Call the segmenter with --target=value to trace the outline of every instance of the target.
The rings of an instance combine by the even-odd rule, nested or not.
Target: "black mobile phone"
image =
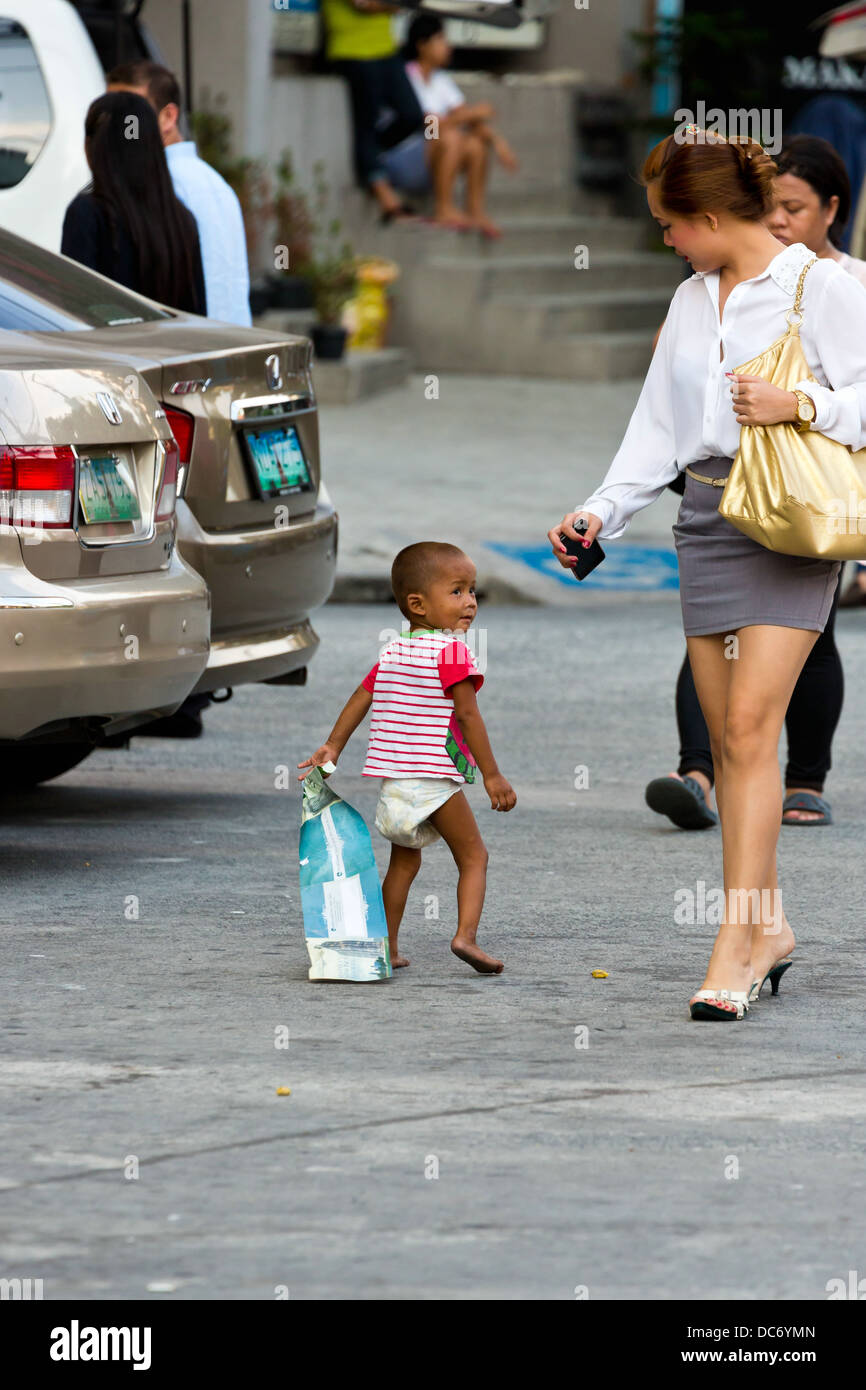
[[[605,552],[596,539],[589,548],[584,548],[582,541],[574,541],[570,537],[562,535],[562,540],[567,554],[577,556],[578,563],[572,567],[577,580],[582,582],[605,558]],[[579,534],[583,534],[588,528],[588,524],[584,518],[580,518],[575,524],[574,528]]]

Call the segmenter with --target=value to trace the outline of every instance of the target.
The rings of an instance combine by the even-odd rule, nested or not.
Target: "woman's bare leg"
[[[774,961],[789,952],[794,943],[793,934],[777,905],[776,849],[781,821],[782,784],[778,761],[778,743],[786,711],[797,678],[818,633],[768,625],[755,625],[739,629],[737,655],[730,662],[724,723],[717,776],[717,798],[722,826],[726,908],[724,920],[717,936],[703,988],[748,990],[755,978],[762,978]],[[709,670],[694,673],[702,707]]]
[[[722,822],[721,805],[723,790],[722,746],[732,660],[725,653],[730,650],[730,644],[726,642],[726,635],[713,634],[708,636],[687,638],[687,648],[698,697],[708,730],[714,767],[714,780],[717,808]]]
[[[462,164],[466,182],[466,194],[465,198],[466,212],[475,227],[493,232],[499,231],[498,227],[487,218],[484,206],[489,164],[489,147],[478,135],[468,135],[465,140]]]
[[[429,157],[435,204],[434,219],[438,222],[446,222],[469,226],[469,218],[454,203],[454,185],[463,159],[464,133],[458,128],[446,128],[441,130],[437,138],[429,142]]]

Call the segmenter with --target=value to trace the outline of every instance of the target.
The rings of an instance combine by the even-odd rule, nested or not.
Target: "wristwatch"
[[[804,391],[796,390],[793,393],[797,400],[796,426],[801,432],[807,429],[816,417],[816,408],[812,399]]]

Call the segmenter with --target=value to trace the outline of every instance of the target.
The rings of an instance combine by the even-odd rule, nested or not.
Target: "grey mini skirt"
[[[731,632],[743,626],[765,624],[823,632],[830,611],[841,568],[839,561],[828,561],[776,554],[750,539],[717,512],[724,488],[711,486],[685,475],[685,489],[673,532],[677,551],[684,630],[686,637]],[[726,476],[733,462],[729,457],[713,457],[689,465],[696,473],[717,478]]]

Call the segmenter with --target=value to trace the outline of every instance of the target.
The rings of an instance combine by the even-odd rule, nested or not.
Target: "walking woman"
[[[822,258],[831,258],[866,286],[866,262],[841,250],[841,241],[851,210],[851,187],[844,161],[830,142],[816,136],[799,134],[786,141],[777,161],[778,175],[776,182],[777,204],[768,224],[774,235],[785,244],[800,240]],[[866,562],[858,562],[854,568],[854,576],[837,601],[840,607],[866,606]],[[795,819],[811,819],[801,812]],[[795,815],[784,817],[791,821]]]
[[[154,110],[144,97],[125,91],[108,92],[91,103],[85,119],[85,153],[92,175],[92,185],[69,204],[64,221],[61,246],[62,253],[139,293],[176,309],[206,315],[206,300],[198,232],[194,217],[175,195]]]
[[[843,667],[835,639],[836,608],[866,601],[866,564],[860,564],[848,591],[848,604],[838,588],[824,629],[810,652],[795,687],[785,718],[788,745],[782,824],[812,827],[832,824],[832,809],[822,793],[831,765],[832,742],[841,714],[844,695]],[[827,140],[807,135],[796,135],[785,143],[777,159],[776,204],[767,221],[768,228],[785,247],[800,241],[820,258],[833,260],[866,286],[866,263],[843,253],[839,248],[851,208],[850,182],[842,158]],[[718,823],[710,804],[714,773],[709,737],[686,654],[676,685],[676,714],[680,740],[680,760],[677,772],[653,779],[645,788],[646,803],[684,829],[704,829]],[[686,475],[680,475],[671,486],[682,495]]]
[[[786,709],[806,657],[826,623],[838,581],[839,562],[781,555],[753,542],[718,514],[721,486],[737,451],[741,427],[797,421],[855,449],[866,446],[866,290],[831,259],[818,260],[805,275],[800,340],[816,381],[805,379],[790,393],[756,377],[733,376],[736,365],[761,354],[784,334],[801,277],[814,255],[802,242],[784,248],[764,224],[774,202],[775,165],[758,144],[747,139],[725,140],[692,126],[654,147],[641,173],[651,214],[663,229],[665,243],[691,264],[694,274],[677,289],[625,438],[599,490],[547,533],[560,564],[570,565],[561,537],[577,538],[573,523],[586,519],[585,541],[622,535],[634,513],[654,500],[681,470],[687,483],[674,531],[679,563],[681,602],[691,668],[710,737],[722,834],[725,910],[702,987],[689,1002],[692,1018],[719,1021],[742,1019],[769,975],[774,988],[795,942],[778,894],[776,852],[781,823],[782,791],[777,749]]]

